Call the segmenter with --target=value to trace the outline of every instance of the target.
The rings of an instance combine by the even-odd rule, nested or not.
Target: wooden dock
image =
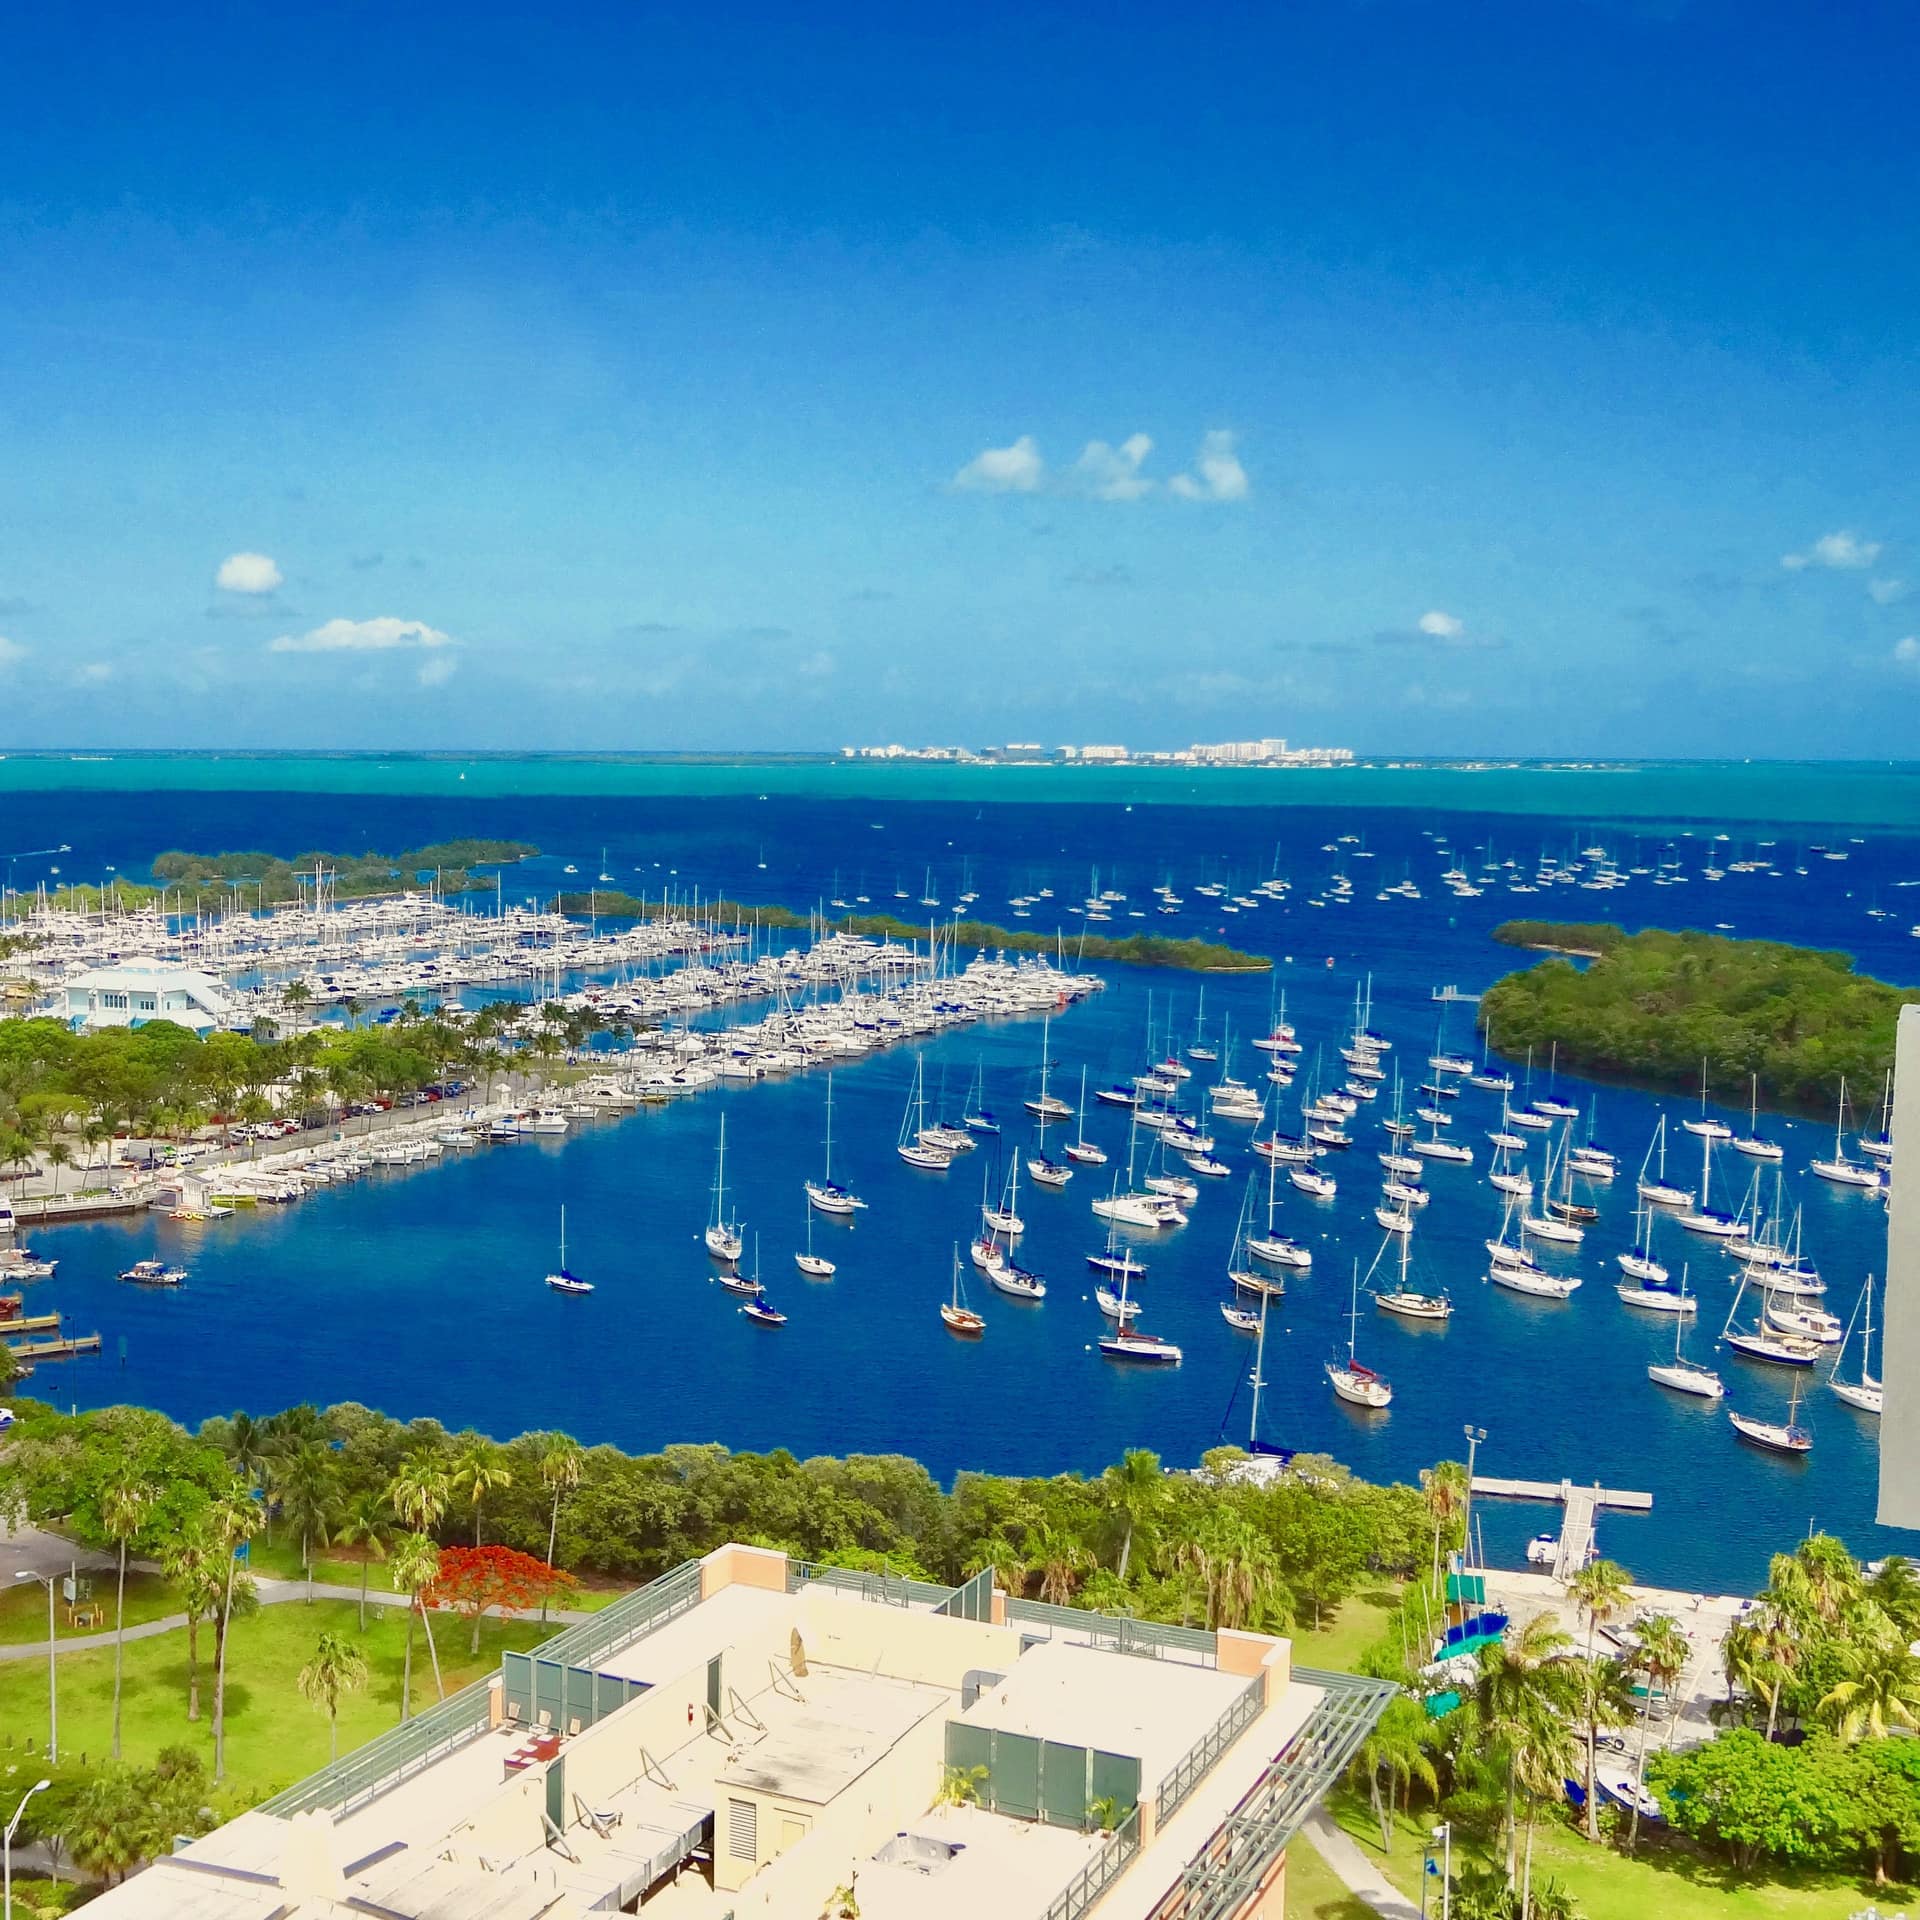
[[[1563,1520],[1553,1566],[1554,1578],[1564,1582],[1586,1564],[1592,1550],[1596,1515],[1603,1508],[1621,1511],[1650,1511],[1654,1503],[1651,1493],[1608,1489],[1597,1484],[1579,1487],[1567,1479],[1554,1483],[1475,1475],[1471,1488],[1475,1497],[1509,1498],[1557,1503],[1563,1506]]]
[[[34,1315],[0,1314],[0,1339],[10,1339],[24,1334],[45,1333],[57,1333],[61,1324],[61,1314],[57,1311]]]
[[[65,1357],[101,1351],[103,1337],[96,1331],[92,1334],[15,1342],[11,1340],[4,1341],[15,1359],[22,1362]]]

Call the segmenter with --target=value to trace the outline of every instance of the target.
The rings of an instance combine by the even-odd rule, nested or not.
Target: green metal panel
[[[503,1710],[509,1721],[524,1723],[532,1719],[533,1662],[529,1654],[510,1652],[502,1655],[502,1688]]]
[[[1015,1818],[1038,1819],[1041,1812],[1041,1742],[1036,1738],[996,1731],[991,1734],[992,1750],[989,1804],[998,1812]]]
[[[545,1723],[556,1729],[564,1726],[565,1700],[565,1668],[561,1663],[536,1656],[534,1663],[533,1709],[528,1718],[539,1725],[542,1712],[547,1716]]]
[[[992,1735],[989,1729],[949,1719],[945,1729],[945,1764],[964,1773],[976,1767],[992,1768]],[[983,1786],[981,1792],[983,1803],[991,1804],[987,1788]]]
[[[569,1665],[564,1674],[564,1717],[560,1724],[563,1731],[572,1731],[576,1720],[582,1729],[592,1725],[595,1718],[595,1676],[589,1669]]]
[[[985,1568],[952,1592],[933,1609],[938,1614],[975,1621],[991,1622],[993,1577],[991,1568]]]
[[[1044,1741],[1042,1745],[1041,1791],[1041,1817],[1046,1823],[1078,1829],[1084,1827],[1089,1799],[1089,1752],[1084,1747]]]
[[[1137,1757],[1092,1750],[1089,1778],[1089,1802],[1098,1799],[1112,1799],[1122,1817],[1132,1811],[1140,1801],[1141,1763]]]
[[[565,1779],[565,1756],[560,1754],[549,1763],[546,1776],[546,1814],[557,1828],[564,1832],[567,1824],[567,1801]]]
[[[1450,1573],[1447,1577],[1447,1597],[1449,1601],[1481,1606],[1486,1605],[1486,1580],[1483,1574],[1464,1574]]]
[[[708,1661],[706,1688],[706,1703],[716,1714],[720,1712],[722,1704],[722,1665],[721,1656],[715,1655]]]

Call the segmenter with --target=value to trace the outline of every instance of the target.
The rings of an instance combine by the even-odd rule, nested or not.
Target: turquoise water
[[[1570,822],[1715,822],[1905,830],[1920,828],[1920,763],[1662,762],[1380,765],[1331,770],[1041,768],[783,758],[681,759],[651,757],[355,755],[13,754],[0,757],[0,794],[61,791],[385,794],[485,798],[544,795],[607,798],[767,796],[913,802],[1106,804],[1230,808],[1391,808],[1563,819]]]

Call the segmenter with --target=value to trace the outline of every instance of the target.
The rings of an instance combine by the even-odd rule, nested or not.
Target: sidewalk
[[[1420,1908],[1390,1884],[1354,1840],[1336,1824],[1323,1807],[1316,1807],[1300,1831],[1347,1889],[1385,1920],[1420,1920]]]

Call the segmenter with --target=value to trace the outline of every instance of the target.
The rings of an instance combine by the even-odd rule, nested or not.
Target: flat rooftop
[[[919,1722],[934,1712],[946,1713],[958,1705],[953,1690],[869,1673],[812,1668],[802,1683],[804,1701],[772,1690],[754,1699],[752,1711],[765,1722],[766,1732],[739,1745],[713,1777],[717,1786],[753,1790],[823,1806],[885,1756]]]

